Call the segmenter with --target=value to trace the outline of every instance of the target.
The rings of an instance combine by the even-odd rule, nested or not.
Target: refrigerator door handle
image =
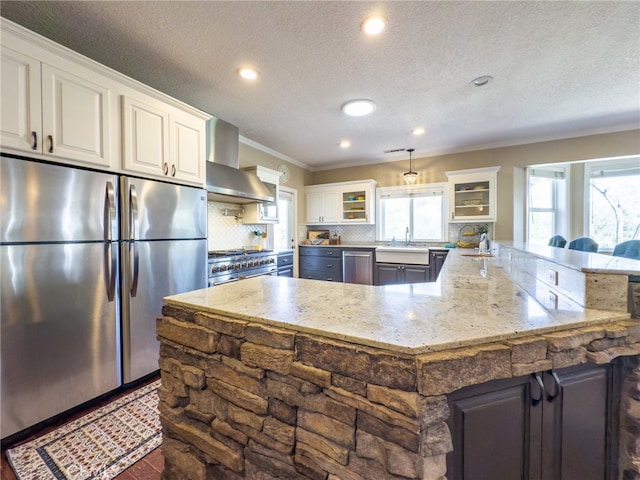
[[[105,190],[104,219],[105,223],[104,227],[105,237],[105,241],[114,241],[113,233],[117,230],[117,226],[115,198],[115,191],[113,182],[107,181]]]
[[[129,192],[130,215],[129,216],[129,240],[137,241],[138,237],[138,221],[139,223],[138,214],[138,198],[136,189],[134,185],[130,185]]]
[[[136,297],[137,293],[139,273],[139,257],[138,246],[136,242],[130,242],[129,245],[129,250],[133,249],[133,255],[129,255],[132,257],[132,261],[131,286],[130,291],[131,297]]]
[[[115,191],[113,182],[107,180],[105,191],[104,216],[104,231],[106,243],[105,245],[104,264],[107,298],[109,302],[114,301],[115,294],[116,274],[115,266],[117,265],[116,250],[111,242],[113,239],[113,232],[117,230],[117,226],[115,198]]]
[[[105,278],[107,298],[109,302],[114,301],[115,294],[116,274],[115,266],[117,265],[116,250],[117,250],[111,242],[109,242],[104,244],[104,262]]]
[[[130,293],[132,297],[136,297],[138,284],[139,270],[139,258],[138,247],[136,243],[138,236],[138,225],[139,221],[138,198],[135,185],[130,185],[129,192],[130,213],[129,218],[130,222],[129,227],[129,233],[131,242],[129,246],[130,252],[133,248],[132,263],[131,284]]]

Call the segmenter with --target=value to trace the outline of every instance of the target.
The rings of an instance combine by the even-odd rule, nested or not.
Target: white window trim
[[[382,196],[397,195],[408,195],[413,194],[428,193],[436,191],[442,194],[442,224],[441,224],[443,239],[438,239],[416,240],[420,242],[425,241],[427,242],[432,241],[436,242],[447,241],[448,235],[448,220],[449,216],[448,187],[448,182],[439,182],[437,183],[381,187],[376,188],[376,241],[389,241],[382,238],[381,230],[382,226],[381,216],[382,210],[380,203]]]
[[[555,234],[559,234],[568,238],[570,213],[570,169],[566,166],[555,166],[543,166],[527,167],[526,172],[526,220],[525,225],[526,233],[525,238],[528,243],[530,240],[530,229],[529,225],[531,212],[554,212],[554,226]],[[553,192],[554,197],[552,208],[532,208],[530,204],[529,186],[531,176],[564,179],[565,183],[565,198],[562,198],[557,185],[554,185]],[[567,213],[565,214],[561,211],[560,206],[563,202]]]

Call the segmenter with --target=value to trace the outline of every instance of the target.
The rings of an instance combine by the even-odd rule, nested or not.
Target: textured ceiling
[[[104,1],[2,1],[1,15],[144,83],[238,126],[242,135],[314,170],[408,158],[406,153],[384,154],[385,149],[416,148],[415,157],[640,128],[640,3],[636,1],[547,2],[423,1],[384,2],[332,1],[202,1],[198,2]],[[340,105],[352,98],[369,98],[377,102],[377,111],[368,117],[350,118],[341,114]],[[375,12],[388,17],[388,30],[379,38],[365,38],[359,30],[361,19]],[[236,68],[247,64],[256,67],[261,75],[253,85],[237,79]],[[470,86],[471,79],[488,74],[496,79],[484,88]],[[425,126],[427,133],[419,138],[410,133],[415,126]],[[337,144],[344,139],[351,140],[351,149],[340,149]]]

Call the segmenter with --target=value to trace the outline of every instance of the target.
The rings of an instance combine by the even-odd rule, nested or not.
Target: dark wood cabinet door
[[[469,387],[456,392],[449,397],[451,416],[449,422],[453,443],[453,451],[447,455],[447,480],[539,480],[539,454],[536,458],[536,450],[531,449],[531,442],[540,438],[542,407],[542,401],[532,402],[531,389],[535,389],[535,398],[541,398],[541,389],[532,377],[521,377],[514,379],[500,380],[481,385]]]
[[[615,467],[618,463],[611,458],[617,457],[615,450],[617,424],[611,424],[612,419],[617,418],[617,404],[612,397],[613,367],[609,365],[582,365],[556,371],[556,378],[549,372],[544,373],[544,382],[547,393],[544,404],[542,462],[543,478],[557,480],[613,480],[616,476]]]
[[[424,283],[430,281],[430,267],[427,265],[403,265],[404,283]]]
[[[431,276],[430,281],[436,281],[439,274],[447,257],[448,251],[430,250],[430,274]]]
[[[376,285],[389,285],[403,283],[403,279],[401,275],[401,270],[399,266],[394,264],[377,264],[376,267],[375,277],[377,280]]]

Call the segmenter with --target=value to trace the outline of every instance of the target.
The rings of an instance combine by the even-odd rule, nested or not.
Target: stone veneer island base
[[[598,421],[608,429],[607,451],[606,470],[620,479],[640,479],[640,322],[624,312],[584,309],[561,297],[556,308],[544,308],[506,275],[494,260],[464,258],[458,253],[450,254],[438,283],[396,287],[372,287],[273,277],[261,277],[167,298],[157,326],[162,384],[159,391],[165,465],[163,480],[240,479],[380,480],[385,479],[459,480],[463,476],[446,470],[458,437],[452,422],[457,406],[452,399],[465,389],[524,379],[524,391],[535,395],[536,380],[557,371],[562,383],[575,364],[601,371],[614,372],[606,382],[606,417]],[[584,458],[585,466],[595,459]]]
[[[484,345],[411,356],[377,349],[174,306],[165,306],[157,327],[161,345],[161,372],[160,404],[165,462],[164,479],[333,479],[337,480],[406,479],[440,480],[446,478],[446,454],[453,449],[447,421],[450,414],[446,395],[465,386],[588,362],[607,363],[617,356],[640,354],[640,327],[637,322],[626,321]],[[622,424],[621,469],[639,473],[640,457],[637,429],[640,425],[640,369],[636,358],[625,361],[621,404]]]

